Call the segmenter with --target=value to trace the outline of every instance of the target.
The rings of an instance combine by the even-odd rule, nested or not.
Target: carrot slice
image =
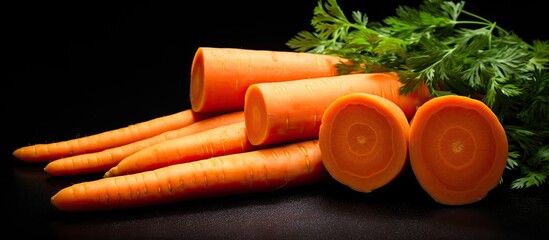
[[[387,184],[401,174],[408,164],[408,151],[409,123],[403,111],[394,102],[377,95],[366,93],[355,93],[340,97],[331,103],[324,113],[319,134],[319,143],[322,154],[322,160],[325,167],[333,178],[339,182],[357,191],[364,192],[370,192]]]
[[[497,186],[501,178],[506,165],[508,150],[508,143],[504,129],[496,116],[485,104],[478,100],[463,96],[448,95],[434,98],[419,107],[411,123],[409,148],[411,167],[418,181],[424,190],[437,202],[447,205],[461,205],[473,203],[485,198],[489,191]]]
[[[246,90],[252,83],[284,81],[337,75],[336,64],[341,60],[337,57],[313,53],[259,50],[232,48],[199,47],[196,51],[191,68],[190,99],[193,110],[199,112],[239,111],[243,109]]]

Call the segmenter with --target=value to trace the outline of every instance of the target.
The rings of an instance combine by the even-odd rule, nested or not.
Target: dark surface
[[[278,50],[289,50],[284,43],[301,30],[311,30],[309,24],[316,1],[285,1],[252,1],[248,3],[228,1],[212,2],[195,2],[191,5],[150,3],[108,4],[89,3],[55,4],[50,3],[28,4],[10,4],[3,7],[3,39],[7,40],[2,57],[9,62],[3,65],[4,75],[0,90],[3,130],[1,171],[2,182],[2,233],[7,236],[70,239],[288,239],[296,238],[321,239],[449,238],[454,239],[522,239],[549,234],[549,190],[547,186],[523,190],[511,190],[507,182],[494,190],[481,202],[465,206],[450,207],[437,204],[421,189],[410,172],[387,186],[369,194],[355,192],[334,182],[273,192],[250,194],[211,199],[194,200],[167,205],[120,211],[80,214],[67,214],[54,209],[49,203],[50,197],[60,189],[78,182],[96,179],[101,175],[50,177],[42,169],[45,164],[30,164],[19,161],[10,155],[13,150],[23,145],[59,141],[122,127],[189,108],[188,89],[191,62],[197,47],[204,46]],[[470,2],[467,9],[494,21],[528,39],[548,39],[547,31],[535,30],[548,22],[539,1],[492,1]],[[366,11],[374,21],[393,12],[399,1],[383,3],[340,0],[345,9]],[[510,179],[512,173],[506,173],[503,179]],[[411,5],[419,1],[407,1]]]

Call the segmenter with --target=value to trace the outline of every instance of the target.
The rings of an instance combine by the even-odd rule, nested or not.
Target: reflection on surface
[[[496,220],[494,215],[490,215],[489,212],[483,211],[479,209],[466,207],[449,207],[436,209],[427,214],[425,220],[433,227],[438,229],[433,237],[448,238],[469,238],[492,239],[497,239],[503,237],[502,232],[502,226],[498,225],[498,221]]]

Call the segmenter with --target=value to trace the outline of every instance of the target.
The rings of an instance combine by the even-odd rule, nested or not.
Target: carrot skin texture
[[[462,205],[474,203],[484,199],[491,190],[498,186],[507,162],[508,146],[507,138],[503,127],[493,112],[481,101],[464,96],[449,95],[434,98],[420,107],[411,123],[409,148],[411,167],[422,188],[437,202],[446,205]]]
[[[402,84],[395,73],[366,73],[364,74],[355,74],[280,82],[260,83],[251,85],[246,92],[244,112],[250,142],[254,145],[263,145],[317,138],[323,113],[330,103],[337,98],[348,94],[362,92],[382,96],[397,104],[405,113],[408,119],[412,118],[418,106],[427,100],[416,93],[405,95],[398,94]]]
[[[283,81],[337,75],[337,70],[335,66],[341,58],[326,55],[298,52],[242,49],[234,48],[223,48],[201,47],[196,50],[191,69],[190,98],[192,109],[197,112],[239,111],[243,109],[244,103],[244,97],[247,87],[254,83]]]
[[[12,154],[18,159],[29,162],[44,162],[60,158],[104,150],[148,138],[167,131],[180,128],[191,124],[202,119],[212,116],[213,114],[198,113],[189,109],[176,113],[156,118],[117,129],[69,140],[51,143],[26,146],[16,149]]]
[[[78,183],[59,190],[51,199],[52,205],[62,211],[72,212],[101,211],[142,207],[205,197],[218,197],[236,194],[270,191],[320,182],[329,179],[321,162],[321,154],[317,140],[310,140],[272,148],[222,156],[186,163],[178,164],[140,173],[119,176]]]
[[[150,170],[175,164],[200,160],[212,157],[250,151],[257,148],[249,143],[246,133],[244,120],[230,124],[221,126],[194,134],[159,143],[141,150],[129,156],[105,173],[105,177],[110,177],[119,175],[136,173]]]
[[[99,152],[82,154],[54,160],[47,164],[44,169],[48,173],[53,176],[61,176],[96,173],[104,172],[115,166],[125,158],[140,150],[158,143],[193,134],[220,126],[237,122],[244,121],[244,116],[243,111],[225,113],[199,120],[187,126],[177,129],[165,132],[155,136],[121,146],[104,150]]]
[[[323,163],[327,170],[334,179],[356,191],[363,192],[371,192],[386,185],[402,174],[408,166],[408,157],[409,123],[403,111],[396,104],[381,96],[364,93],[355,93],[336,98],[326,110],[323,116],[319,134],[319,143],[322,154]]]

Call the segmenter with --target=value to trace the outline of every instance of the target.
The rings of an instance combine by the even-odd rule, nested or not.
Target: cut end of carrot
[[[190,90],[189,88],[190,94],[190,101],[192,110],[196,112],[201,112],[203,108],[204,104],[204,86],[203,82],[204,74],[204,57],[202,48],[199,48],[195,54],[192,65],[191,69]]]
[[[244,113],[246,129],[249,142],[255,146],[262,145],[266,141],[268,130],[268,123],[269,119],[265,118],[268,116],[264,99],[262,95],[262,91],[255,85],[251,85],[246,91],[245,100],[246,98],[244,109],[245,109]],[[254,99],[254,101],[250,101],[247,99]]]
[[[425,191],[437,202],[447,205],[461,205],[473,203],[485,198],[489,191],[498,185],[506,165],[508,150],[508,144],[505,132],[503,127],[493,112],[482,101],[463,96],[449,95],[431,99],[419,108],[411,124],[409,149],[411,166],[418,181]]]
[[[404,112],[394,103],[382,97],[376,95],[363,93],[355,93],[340,97],[330,104],[324,113],[319,135],[319,142],[322,154],[322,160],[326,168],[335,180],[357,191],[364,192],[370,192],[387,184],[401,174],[406,165],[408,157],[408,144],[409,124]]]

